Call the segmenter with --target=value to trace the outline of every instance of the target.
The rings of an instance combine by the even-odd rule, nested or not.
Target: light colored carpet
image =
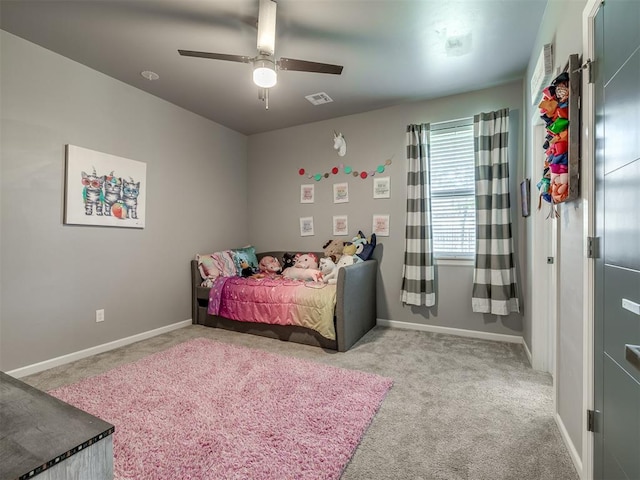
[[[21,379],[42,390],[49,390],[133,361],[191,338],[202,337],[324,363],[343,368],[356,369],[392,378],[394,383],[343,475],[342,480],[577,480],[578,476],[553,420],[551,376],[531,370],[521,346],[424,332],[376,327],[348,352],[340,353],[307,346],[200,326],[191,326]]]

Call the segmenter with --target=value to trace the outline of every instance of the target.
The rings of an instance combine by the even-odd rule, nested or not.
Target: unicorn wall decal
[[[337,133],[334,129],[334,146],[333,148],[338,151],[338,155],[342,157],[346,154],[347,144],[346,146],[346,141],[342,133]]]

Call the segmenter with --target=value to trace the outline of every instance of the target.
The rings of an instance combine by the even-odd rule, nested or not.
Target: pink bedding
[[[312,329],[329,339],[335,340],[334,314],[336,299],[336,285],[285,279],[281,277],[268,278],[218,277],[214,282],[209,294],[208,313],[239,321],[286,325],[298,325]]]

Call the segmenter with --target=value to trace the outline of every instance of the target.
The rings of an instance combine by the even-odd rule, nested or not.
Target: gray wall
[[[228,129],[5,32],[1,32],[1,180],[1,271],[0,368],[6,371],[186,320],[191,318],[189,261],[197,252],[204,253],[247,243],[247,137]],[[65,144],[71,144],[147,163],[146,229],[134,229],[69,226],[62,225],[64,157]],[[105,308],[105,323],[95,323],[95,309]]]
[[[557,221],[559,240],[557,258],[559,275],[558,282],[558,343],[556,363],[557,405],[558,414],[579,454],[582,452],[582,436],[584,428],[583,387],[583,319],[585,300],[583,293],[584,234],[583,229],[583,199],[581,191],[579,199],[560,205],[558,209],[560,217]],[[528,88],[532,73],[543,45],[551,42],[554,47],[554,69],[563,70],[570,54],[582,54],[582,14],[586,0],[563,1],[559,0],[549,0],[530,62],[526,82]],[[542,173],[542,165],[533,165],[529,149],[527,148],[527,170],[532,178],[532,195],[537,196],[535,185]],[[530,119],[538,114],[526,99],[527,141],[531,142],[532,123]],[[526,341],[531,342],[531,322],[541,319],[527,319]],[[529,259],[530,262],[542,263],[545,259]],[[534,211],[532,215],[543,215],[542,211]],[[525,99],[531,98],[528,89]],[[526,238],[531,243],[532,235]]]
[[[522,83],[518,81],[486,90],[428,101],[420,102],[249,136],[249,173],[250,237],[259,250],[278,250],[317,251],[332,236],[332,215],[348,214],[349,232],[348,240],[361,230],[367,235],[371,235],[373,214],[390,214],[390,237],[380,237],[376,255],[380,260],[380,272],[378,280],[378,318],[390,320],[521,336],[523,329],[521,314],[502,318],[472,313],[471,307],[472,266],[439,266],[437,270],[438,282],[438,306],[432,309],[403,306],[400,300],[401,276],[403,257],[406,196],[406,126],[411,123],[438,122],[472,116],[477,113],[508,107],[512,110],[511,160],[513,221],[516,233],[520,224],[518,185],[518,170],[523,162],[522,149]],[[348,165],[355,170],[373,170],[390,158],[393,162],[381,176],[389,176],[391,180],[391,199],[372,199],[372,178],[362,179],[340,173],[318,182],[297,174],[301,167],[311,174],[329,172],[333,166]],[[332,203],[332,185],[339,182],[349,182],[349,204]],[[346,157],[339,157],[333,147],[333,130],[344,133],[348,146]],[[300,204],[300,184],[315,183],[315,204]],[[301,237],[299,233],[299,217],[314,216],[315,236]],[[526,275],[521,269],[521,279]]]

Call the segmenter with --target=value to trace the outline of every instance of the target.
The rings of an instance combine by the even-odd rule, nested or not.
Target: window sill
[[[475,264],[475,260],[472,258],[461,258],[449,257],[451,258],[443,257],[438,258],[434,258],[437,265],[446,266],[469,266],[473,267]]]

